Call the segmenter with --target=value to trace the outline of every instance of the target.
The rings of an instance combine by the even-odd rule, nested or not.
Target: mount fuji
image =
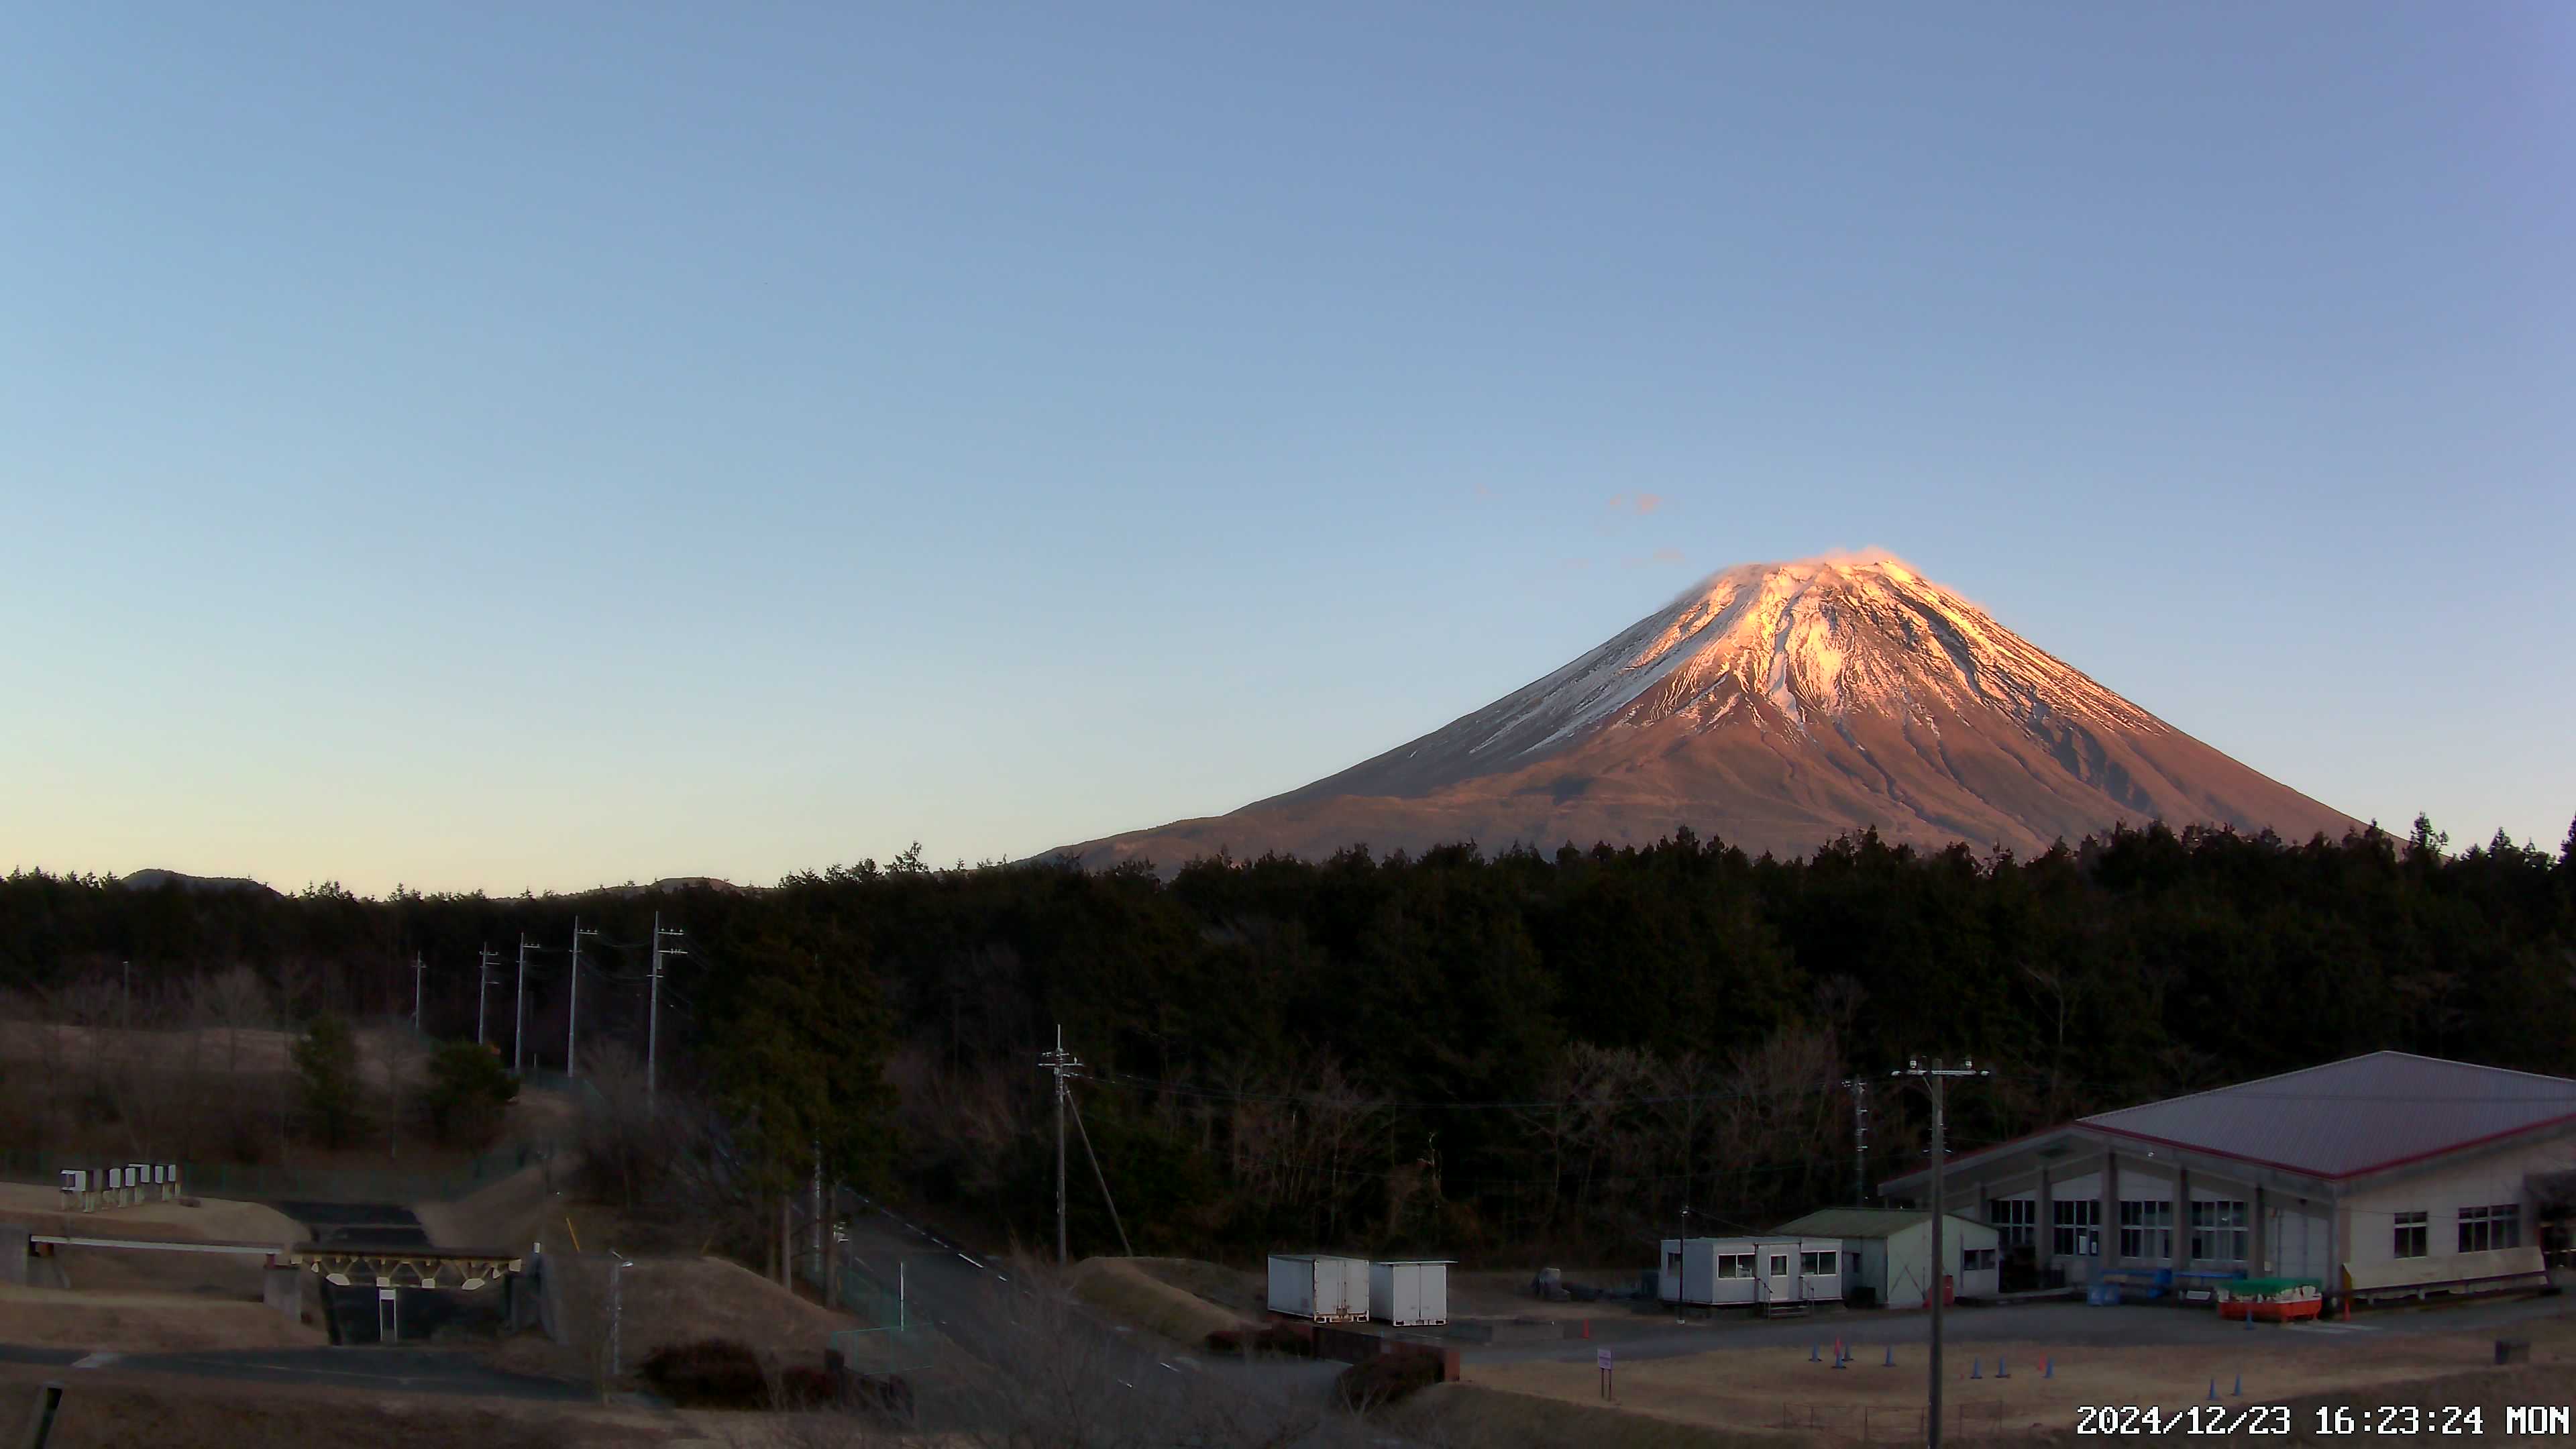
[[[2036,647],[1977,607],[1882,552],[1735,567],[1707,578],[1655,613],[1546,677],[1440,729],[1322,780],[1229,813],[1096,840],[1055,853],[1097,867],[1140,858],[1167,869],[1223,849],[1239,859],[1274,852],[1317,859],[1359,842],[1380,853],[1470,840],[1488,849],[1649,843],[1684,827],[1754,852],[1801,853],[1868,826],[1892,843],[2035,852],[2125,823],[2212,824],[2300,839],[2358,828],[2358,822],[2229,758]]]

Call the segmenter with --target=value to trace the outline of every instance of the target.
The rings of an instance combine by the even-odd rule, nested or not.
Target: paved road
[[[891,1294],[899,1260],[916,1322],[925,1318],[965,1352],[992,1366],[1007,1365],[1015,1335],[1004,1321],[1012,1286],[1006,1265],[991,1262],[869,1200],[851,1194],[843,1202],[851,1225],[848,1247],[861,1271]],[[1119,1382],[1132,1388],[1174,1375],[1209,1376],[1231,1383],[1244,1393],[1320,1397],[1344,1365],[1268,1358],[1260,1361],[1213,1359],[1169,1349],[1158,1339],[1081,1309],[1074,1320],[1097,1337],[1105,1368]]]
[[[487,1369],[470,1354],[416,1349],[337,1348],[234,1350],[182,1353],[120,1353],[0,1345],[0,1361],[63,1368],[72,1372],[101,1369],[189,1375],[238,1381],[585,1403],[595,1396],[579,1386]]]

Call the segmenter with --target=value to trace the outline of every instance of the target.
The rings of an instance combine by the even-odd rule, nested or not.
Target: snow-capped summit
[[[2353,828],[2356,822],[2223,756],[2038,648],[1891,555],[1876,551],[1725,569],[1563,668],[1439,730],[1319,782],[1221,816],[1073,848],[1097,864],[1140,856],[1168,865],[1217,850],[1324,854],[1359,841],[1383,851],[1471,839],[1487,846],[1648,842],[1683,826],[1755,850],[1803,851],[1865,825],[1896,841],[2034,850],[2125,822],[2216,823],[2298,837]]]

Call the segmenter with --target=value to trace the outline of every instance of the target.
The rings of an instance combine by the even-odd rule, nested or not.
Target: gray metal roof
[[[1852,1208],[1829,1208],[1813,1212],[1779,1227],[1776,1234],[1824,1238],[1857,1239],[1881,1239],[1928,1222],[1930,1214],[1925,1210]],[[1995,1230],[1990,1226],[1953,1213],[1943,1213],[1946,1221],[1987,1233]]]
[[[2428,1157],[2562,1119],[2576,1118],[2576,1081],[2389,1051],[2384,1051],[2233,1086],[2085,1117],[2082,1126],[2330,1178],[2349,1177]]]

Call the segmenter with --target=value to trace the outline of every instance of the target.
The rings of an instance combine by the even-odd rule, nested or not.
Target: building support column
[[[2035,1266],[2043,1276],[2054,1266],[2053,1197],[2050,1176],[2050,1164],[2044,1161],[2040,1165],[2034,1204],[2034,1244]]]
[[[2266,1223],[2267,1204],[2265,1191],[2259,1183],[2252,1186],[2248,1208],[2249,1216],[2248,1275],[2255,1277],[2271,1276],[2271,1266],[2268,1260],[2268,1235]]]
[[[2174,1170],[2173,1187],[2173,1266],[2178,1273],[2189,1270],[2192,1262],[2190,1213],[2191,1209],[2190,1180],[2189,1170],[2177,1162]]]
[[[2098,1181],[2098,1212],[2101,1236],[2100,1253],[2096,1263],[2096,1277],[2102,1271],[2119,1267],[2122,1262],[2119,1221],[2121,1196],[2118,1178],[2118,1158],[2116,1153],[2105,1152]]]

